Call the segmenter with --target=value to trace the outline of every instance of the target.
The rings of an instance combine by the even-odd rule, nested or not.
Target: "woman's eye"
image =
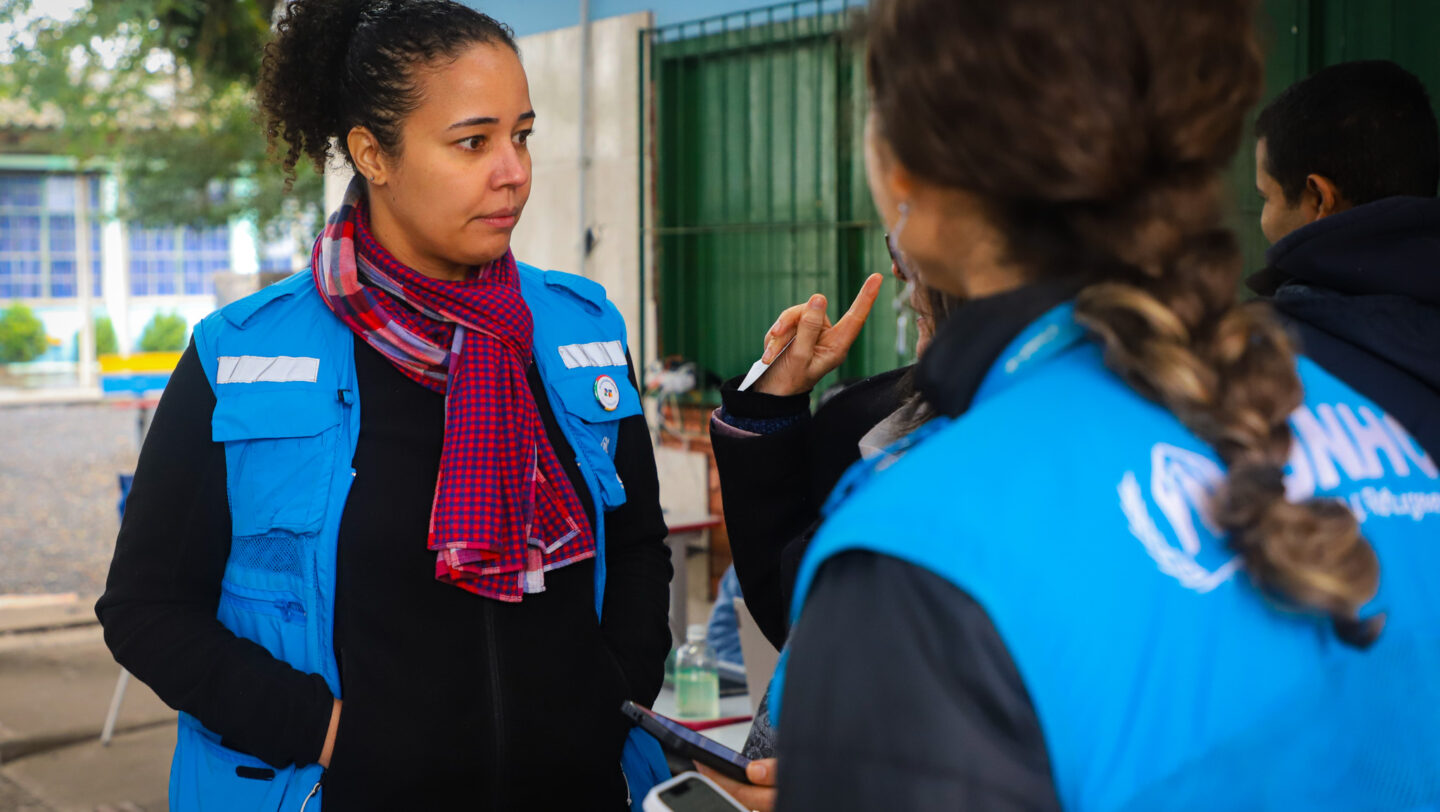
[[[514,139],[517,144],[523,145],[528,143],[528,139],[532,136],[533,130],[526,130],[518,133],[514,136]]]
[[[462,140],[458,144],[464,148],[470,150],[479,150],[484,144],[485,140],[485,136],[476,135]]]

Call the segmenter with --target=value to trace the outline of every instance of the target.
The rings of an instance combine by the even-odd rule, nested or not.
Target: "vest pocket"
[[[624,486],[617,474],[614,462],[620,420],[642,413],[639,393],[629,381],[624,367],[614,367],[607,373],[600,368],[584,368],[561,376],[551,383],[551,389],[558,397],[559,402],[551,406],[566,415],[571,429],[568,433],[578,445],[575,451],[585,465],[594,475],[599,488],[602,505],[607,511],[623,505],[626,500]],[[601,377],[609,377],[618,391],[618,399],[613,410],[606,410],[597,386]]]
[[[259,391],[225,395],[218,400],[212,423],[214,440],[225,444],[229,498],[235,537],[259,536],[279,530],[299,534],[317,533],[323,525],[333,476],[342,408],[334,393],[326,395],[313,389]]]
[[[171,773],[170,800],[171,808],[207,812],[253,812],[257,810],[277,810],[282,807],[295,767],[275,768],[252,756],[224,747],[211,732],[205,729],[193,717],[182,713],[180,717],[177,744]]]
[[[279,659],[293,664],[306,663],[306,632],[307,610],[297,594],[289,591],[259,589],[240,585],[223,579],[217,616],[222,623],[237,635],[259,643]]]

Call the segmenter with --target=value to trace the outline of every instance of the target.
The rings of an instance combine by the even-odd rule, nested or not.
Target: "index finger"
[[[834,326],[833,330],[839,331],[838,335],[847,345],[854,340],[867,319],[879,294],[884,277],[876,272],[867,278],[853,303],[842,318]]]

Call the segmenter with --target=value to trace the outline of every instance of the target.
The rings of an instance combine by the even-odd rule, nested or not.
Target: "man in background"
[[[1358,61],[1330,66],[1286,89],[1261,113],[1257,123],[1256,184],[1264,203],[1260,225],[1271,245],[1266,268],[1249,278],[1250,288],[1270,300],[1299,336],[1303,353],[1395,416],[1427,451],[1440,458],[1440,200],[1435,199],[1440,175],[1440,145],[1435,114],[1420,79],[1390,61]]]

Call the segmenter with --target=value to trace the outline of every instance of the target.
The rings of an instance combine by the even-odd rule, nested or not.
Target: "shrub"
[[[119,352],[118,341],[112,320],[107,316],[99,316],[95,318],[94,335],[97,355],[115,354]]]
[[[30,308],[22,303],[16,302],[0,314],[0,362],[9,363],[21,363],[33,360],[48,350],[49,343],[43,323]]]
[[[189,327],[184,317],[177,313],[161,313],[156,314],[145,327],[140,338],[139,347],[142,352],[181,351],[185,349],[189,336]]]

